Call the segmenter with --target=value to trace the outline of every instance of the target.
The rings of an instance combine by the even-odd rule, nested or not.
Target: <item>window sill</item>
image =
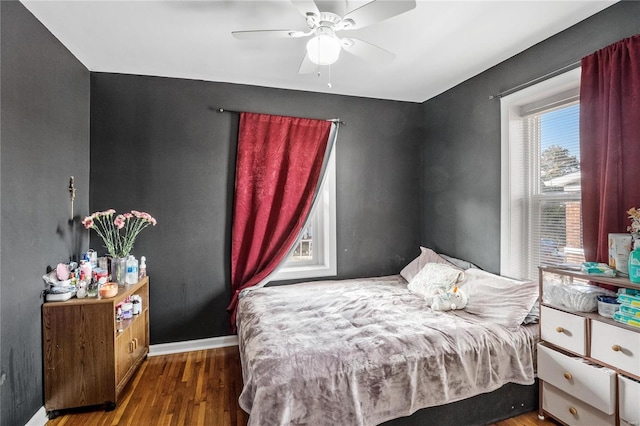
[[[334,266],[326,265],[315,265],[283,268],[275,273],[270,279],[270,281],[276,281],[296,279],[314,278],[323,277],[330,277],[338,275],[334,261]]]

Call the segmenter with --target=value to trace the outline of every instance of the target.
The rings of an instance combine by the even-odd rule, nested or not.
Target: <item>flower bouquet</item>
[[[124,265],[124,261],[132,251],[134,242],[141,231],[149,225],[155,226],[157,222],[149,213],[133,210],[129,213],[119,214],[113,209],[94,213],[84,218],[82,222],[86,229],[93,229],[102,238],[108,255],[117,263]],[[124,278],[124,274],[116,274],[115,278],[120,285]]]

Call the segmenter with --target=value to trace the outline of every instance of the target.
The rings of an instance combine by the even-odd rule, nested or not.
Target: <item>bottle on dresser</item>
[[[126,268],[125,283],[130,285],[138,283],[138,262],[133,255],[129,255],[126,261]]]

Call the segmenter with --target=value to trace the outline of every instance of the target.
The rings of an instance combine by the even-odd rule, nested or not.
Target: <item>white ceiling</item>
[[[418,0],[416,8],[403,14],[361,29],[349,31],[348,36],[368,41],[394,53],[397,57],[389,64],[373,64],[343,51],[337,63],[322,69],[320,74],[299,75],[297,71],[305,53],[306,39],[238,40],[231,36],[232,30],[275,29],[307,30],[304,18],[290,1],[172,1],[22,0],[23,4],[91,71],[172,77],[234,83],[404,101],[423,102],[615,3],[609,0],[519,1],[436,1]],[[317,2],[321,11],[342,7],[349,11],[368,2],[347,0],[340,2]]]

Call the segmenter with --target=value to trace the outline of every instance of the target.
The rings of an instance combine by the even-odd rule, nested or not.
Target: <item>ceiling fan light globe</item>
[[[306,46],[309,59],[314,63],[320,65],[329,65],[334,63],[338,60],[341,49],[340,43],[338,39],[329,35],[320,35],[310,39]]]

